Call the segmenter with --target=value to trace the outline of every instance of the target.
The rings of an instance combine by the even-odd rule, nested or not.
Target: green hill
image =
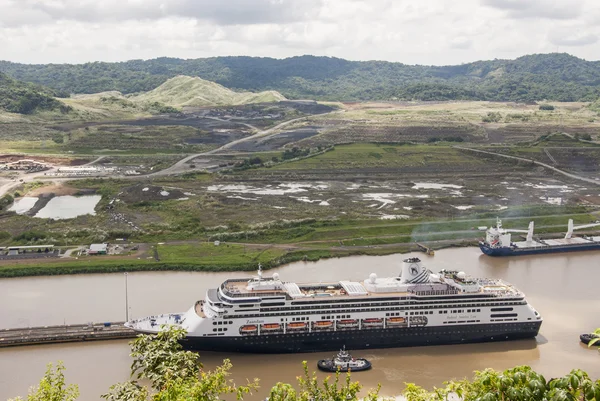
[[[289,98],[309,98],[323,100],[463,100],[524,101],[550,100],[557,101],[592,101],[600,97],[600,62],[583,60],[567,54],[552,53],[528,55],[512,60],[479,61],[455,66],[424,66],[378,61],[349,61],[337,58],[305,56],[282,59],[247,57],[219,57],[187,60],[168,58],[110,63],[97,62],[77,65],[60,64],[42,65],[29,65],[0,61],[0,70],[17,79],[33,82],[71,93],[91,93],[116,90],[126,94],[153,90],[171,78],[183,75],[205,79],[235,90],[258,92],[268,90],[277,91]]]
[[[0,110],[13,113],[26,114],[31,114],[38,111],[52,111],[67,112],[71,109],[54,97],[59,95],[56,91],[29,83],[17,81],[0,72]]]
[[[235,92],[219,84],[196,77],[178,76],[168,80],[154,90],[139,95],[128,97],[131,101],[150,103],[159,102],[173,107],[192,106],[205,106],[234,105],[264,102],[273,102],[287,100],[282,95],[274,91],[269,91],[257,93],[245,92]]]

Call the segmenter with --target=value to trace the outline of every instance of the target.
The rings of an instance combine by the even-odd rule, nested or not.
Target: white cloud
[[[57,62],[115,61],[166,56],[188,58],[233,55],[266,56],[279,58],[305,54],[333,56],[356,60],[380,59],[413,64],[456,64],[480,59],[513,58],[524,54],[550,52],[559,49],[587,59],[597,59],[598,53],[597,39],[600,34],[600,10],[595,0],[464,0],[453,2],[442,0],[107,0],[0,0],[0,41],[2,48],[1,58],[15,61],[40,63]]]
[[[566,27],[562,28],[558,28],[552,31],[547,35],[550,42],[558,46],[585,46],[594,44],[598,42],[598,35],[594,33],[581,31],[578,27]]]
[[[491,7],[505,11],[510,18],[543,18],[559,20],[568,20],[580,17],[583,9],[583,0],[489,0],[482,0],[482,4]]]

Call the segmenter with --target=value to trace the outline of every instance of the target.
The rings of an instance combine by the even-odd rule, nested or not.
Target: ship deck
[[[592,244],[595,242],[600,240],[600,237],[593,237],[590,239],[579,237],[575,237],[571,238],[548,239],[542,240],[536,240],[529,242],[523,241],[514,243],[518,248],[523,249],[542,248],[550,246],[562,246],[577,245]]]
[[[247,290],[247,280],[234,280],[225,282],[224,289],[235,297],[250,297],[255,296],[259,297],[270,296],[284,296],[288,295],[294,298],[308,299],[316,301],[322,299],[341,299],[353,296],[366,296],[376,298],[380,297],[399,296],[409,296],[415,294],[412,292],[401,291],[391,288],[387,291],[375,292],[366,290],[362,283],[356,282],[345,281],[334,283],[303,283],[299,285],[288,282],[283,284],[283,289]],[[501,296],[512,295],[520,295],[519,291],[507,284],[499,280],[486,279],[479,282],[481,289],[477,292],[469,294],[493,294]],[[431,293],[426,295],[440,295],[457,294],[451,290],[442,293],[434,294],[434,290],[435,284],[422,284],[416,293],[431,291]],[[469,293],[458,293],[464,295]]]
[[[267,289],[261,290],[257,289],[251,290],[247,290],[248,281],[228,281],[225,287],[227,290],[233,294],[248,295],[266,295],[275,294],[284,295],[289,294],[293,296],[316,297],[338,297],[347,296],[347,293],[339,283],[304,283],[300,286],[296,285],[293,283],[284,283],[284,289]]]

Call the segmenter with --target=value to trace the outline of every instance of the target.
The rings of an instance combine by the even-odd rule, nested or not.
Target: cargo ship
[[[593,250],[600,250],[600,236],[591,236],[573,237],[573,231],[575,230],[595,227],[600,225],[600,223],[595,223],[577,226],[573,226],[573,220],[569,219],[567,232],[564,238],[554,239],[533,239],[534,221],[530,222],[528,230],[507,229],[503,228],[501,220],[497,219],[496,225],[487,229],[485,241],[479,241],[479,247],[484,254],[491,256],[512,256],[551,253]],[[525,241],[513,242],[511,239],[511,232],[526,233],[527,235]]]
[[[185,312],[151,316],[127,322],[126,326],[142,333],[157,333],[166,325],[176,325],[186,330],[186,336],[181,342],[185,349],[231,352],[270,353],[289,353],[339,350],[343,347],[359,349],[433,345],[513,340],[536,337],[543,319],[526,300],[524,294],[511,285],[501,280],[469,277],[463,272],[442,270],[439,274],[434,274],[423,266],[418,258],[404,259],[399,276],[379,278],[374,272],[365,281],[350,281],[299,283],[282,281],[277,273],[265,279],[260,266],[257,277],[225,280],[218,288],[209,289],[203,299],[198,301]]]

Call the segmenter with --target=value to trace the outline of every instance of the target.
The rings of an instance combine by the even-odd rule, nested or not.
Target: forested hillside
[[[55,110],[63,112],[69,111],[69,107],[54,98],[61,94],[56,91],[29,83],[17,81],[0,72],[0,110],[16,113],[25,114],[30,114],[36,111],[49,110]]]
[[[0,61],[0,70],[17,79],[33,82],[71,93],[90,93],[115,90],[125,93],[132,93],[152,90],[170,78],[179,75],[197,76],[230,88],[255,91],[275,90],[290,98],[311,98],[325,100],[387,100],[391,99],[420,100],[448,100],[452,99],[514,101],[554,100],[559,101],[593,101],[600,96],[600,62],[583,60],[567,54],[554,53],[523,56],[515,60],[480,61],[456,66],[416,66],[380,61],[355,62],[336,58],[305,56],[282,59],[247,57],[222,57],[187,60],[168,58],[111,63],[96,62],[78,65],[29,65]]]

